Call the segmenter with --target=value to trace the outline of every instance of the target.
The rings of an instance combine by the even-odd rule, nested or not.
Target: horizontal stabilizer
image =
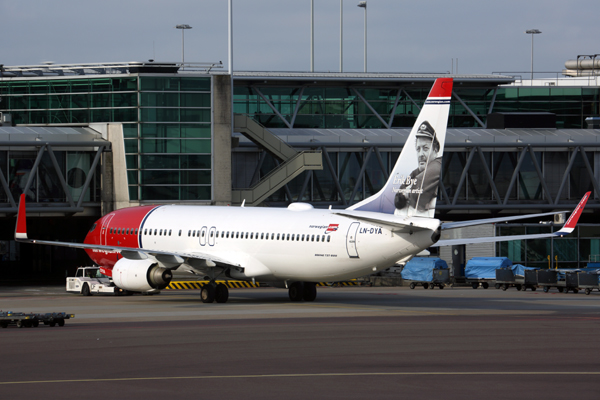
[[[557,232],[542,234],[524,235],[502,236],[489,237],[467,238],[440,240],[430,247],[435,247],[481,243],[497,242],[517,240],[523,240],[544,238],[553,237],[562,237],[571,233],[574,229],[580,217],[589,197],[592,192],[587,192],[580,201],[562,228]],[[543,214],[536,214],[539,216]]]

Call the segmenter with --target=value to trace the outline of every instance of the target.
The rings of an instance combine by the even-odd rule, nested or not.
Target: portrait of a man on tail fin
[[[442,162],[442,157],[437,155],[440,153],[440,144],[436,136],[436,132],[428,121],[423,121],[416,132],[415,147],[417,154],[417,168],[412,171],[402,182],[395,196],[394,201],[396,209],[395,214],[401,216],[425,216],[430,217],[429,210],[434,210],[436,199]]]

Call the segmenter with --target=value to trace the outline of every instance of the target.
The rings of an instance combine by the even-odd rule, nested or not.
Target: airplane
[[[168,287],[174,271],[190,273],[208,281],[201,289],[201,300],[205,303],[226,303],[229,297],[227,286],[215,280],[225,278],[263,283],[287,289],[291,301],[314,301],[317,295],[316,283],[326,281],[340,281],[367,275],[387,269],[399,260],[408,260],[425,249],[435,245],[458,244],[456,239],[450,242],[440,240],[442,230],[473,225],[554,214],[558,212],[468,221],[443,223],[434,216],[453,82],[453,78],[439,78],[435,82],[388,180],[378,193],[343,210],[317,209],[306,203],[292,203],[286,208],[234,207],[180,205],[145,205],[121,209],[108,213],[93,224],[83,243],[60,242],[29,239],[27,234],[25,196],[21,194],[14,239],[20,242],[81,248],[118,287],[126,291],[152,293]],[[590,193],[587,193],[560,232],[526,236],[532,238],[569,234],[574,228]],[[489,241],[512,240],[516,237],[480,238]]]

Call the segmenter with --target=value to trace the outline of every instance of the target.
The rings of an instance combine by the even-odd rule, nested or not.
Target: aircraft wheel
[[[213,303],[215,299],[216,291],[215,285],[207,284],[202,287],[200,295],[201,295],[201,299],[203,303]]]
[[[317,295],[317,292],[316,283],[310,282],[304,282],[303,297],[304,300],[310,302],[315,300]]]
[[[289,286],[289,297],[291,301],[302,301],[304,294],[304,287],[303,282],[294,282],[293,284]]]
[[[216,286],[215,299],[217,303],[226,303],[228,299],[229,293],[228,288],[225,284],[221,283],[220,283]]]

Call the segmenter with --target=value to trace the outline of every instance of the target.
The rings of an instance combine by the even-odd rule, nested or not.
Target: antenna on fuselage
[[[245,199],[244,199],[241,204],[241,207],[244,207],[245,203]]]

